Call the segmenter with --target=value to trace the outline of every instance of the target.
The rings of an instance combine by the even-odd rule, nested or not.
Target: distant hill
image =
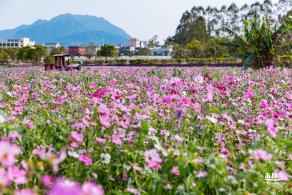
[[[13,29],[0,31],[0,40],[14,38],[28,37],[37,42],[41,44],[45,42],[59,42],[65,46],[79,44],[87,44],[92,43],[100,45],[104,43],[111,44],[122,44],[127,42],[131,37],[122,29],[112,24],[103,18],[93,16],[85,15],[81,15],[63,14],[65,15],[60,15],[49,20],[38,20],[30,25],[22,25]]]

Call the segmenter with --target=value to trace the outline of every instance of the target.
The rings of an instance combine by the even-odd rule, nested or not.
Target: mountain
[[[86,15],[80,15],[64,14],[53,18],[49,20],[36,20],[33,24],[29,25],[22,25],[13,29],[6,30],[0,31],[0,40],[15,38],[28,37],[40,44],[47,42],[59,42],[64,46],[80,44],[87,44],[92,43],[100,45],[104,43],[111,44],[122,44],[126,42],[132,37],[122,29],[112,24],[106,20],[104,18]]]

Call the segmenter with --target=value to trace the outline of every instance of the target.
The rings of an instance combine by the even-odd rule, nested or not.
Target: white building
[[[44,43],[43,46],[47,51],[49,53],[55,48],[60,48],[61,47],[60,43]]]
[[[131,47],[140,48],[144,48],[144,44],[143,41],[141,41],[135,38],[133,38],[129,40],[127,46]]]
[[[155,47],[157,48],[152,48],[151,51],[151,55],[154,56],[171,56],[173,51],[173,48],[171,47]]]
[[[31,47],[35,45],[35,42],[30,40],[29,38],[22,38],[18,39],[10,39],[2,41],[0,41],[0,48],[19,48],[29,46]]]

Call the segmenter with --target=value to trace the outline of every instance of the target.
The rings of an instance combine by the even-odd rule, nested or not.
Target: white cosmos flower
[[[210,121],[215,124],[216,123],[218,123],[218,119],[215,118],[210,116],[207,116],[206,119],[208,119]]]
[[[1,114],[0,117],[0,123],[4,123],[6,120]]]
[[[100,156],[101,158],[101,162],[107,164],[109,164],[111,160],[111,158],[110,154],[106,153],[107,154],[102,153]]]

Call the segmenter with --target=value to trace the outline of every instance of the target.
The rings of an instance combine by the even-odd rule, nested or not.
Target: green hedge
[[[134,59],[129,60],[125,59],[107,60],[108,61],[102,60],[89,60],[83,61],[83,64],[98,64],[102,65],[109,64],[167,64],[186,63],[200,63],[204,64],[213,63],[241,63],[241,60],[237,58],[196,58],[182,59],[178,59],[175,58],[171,59]]]

